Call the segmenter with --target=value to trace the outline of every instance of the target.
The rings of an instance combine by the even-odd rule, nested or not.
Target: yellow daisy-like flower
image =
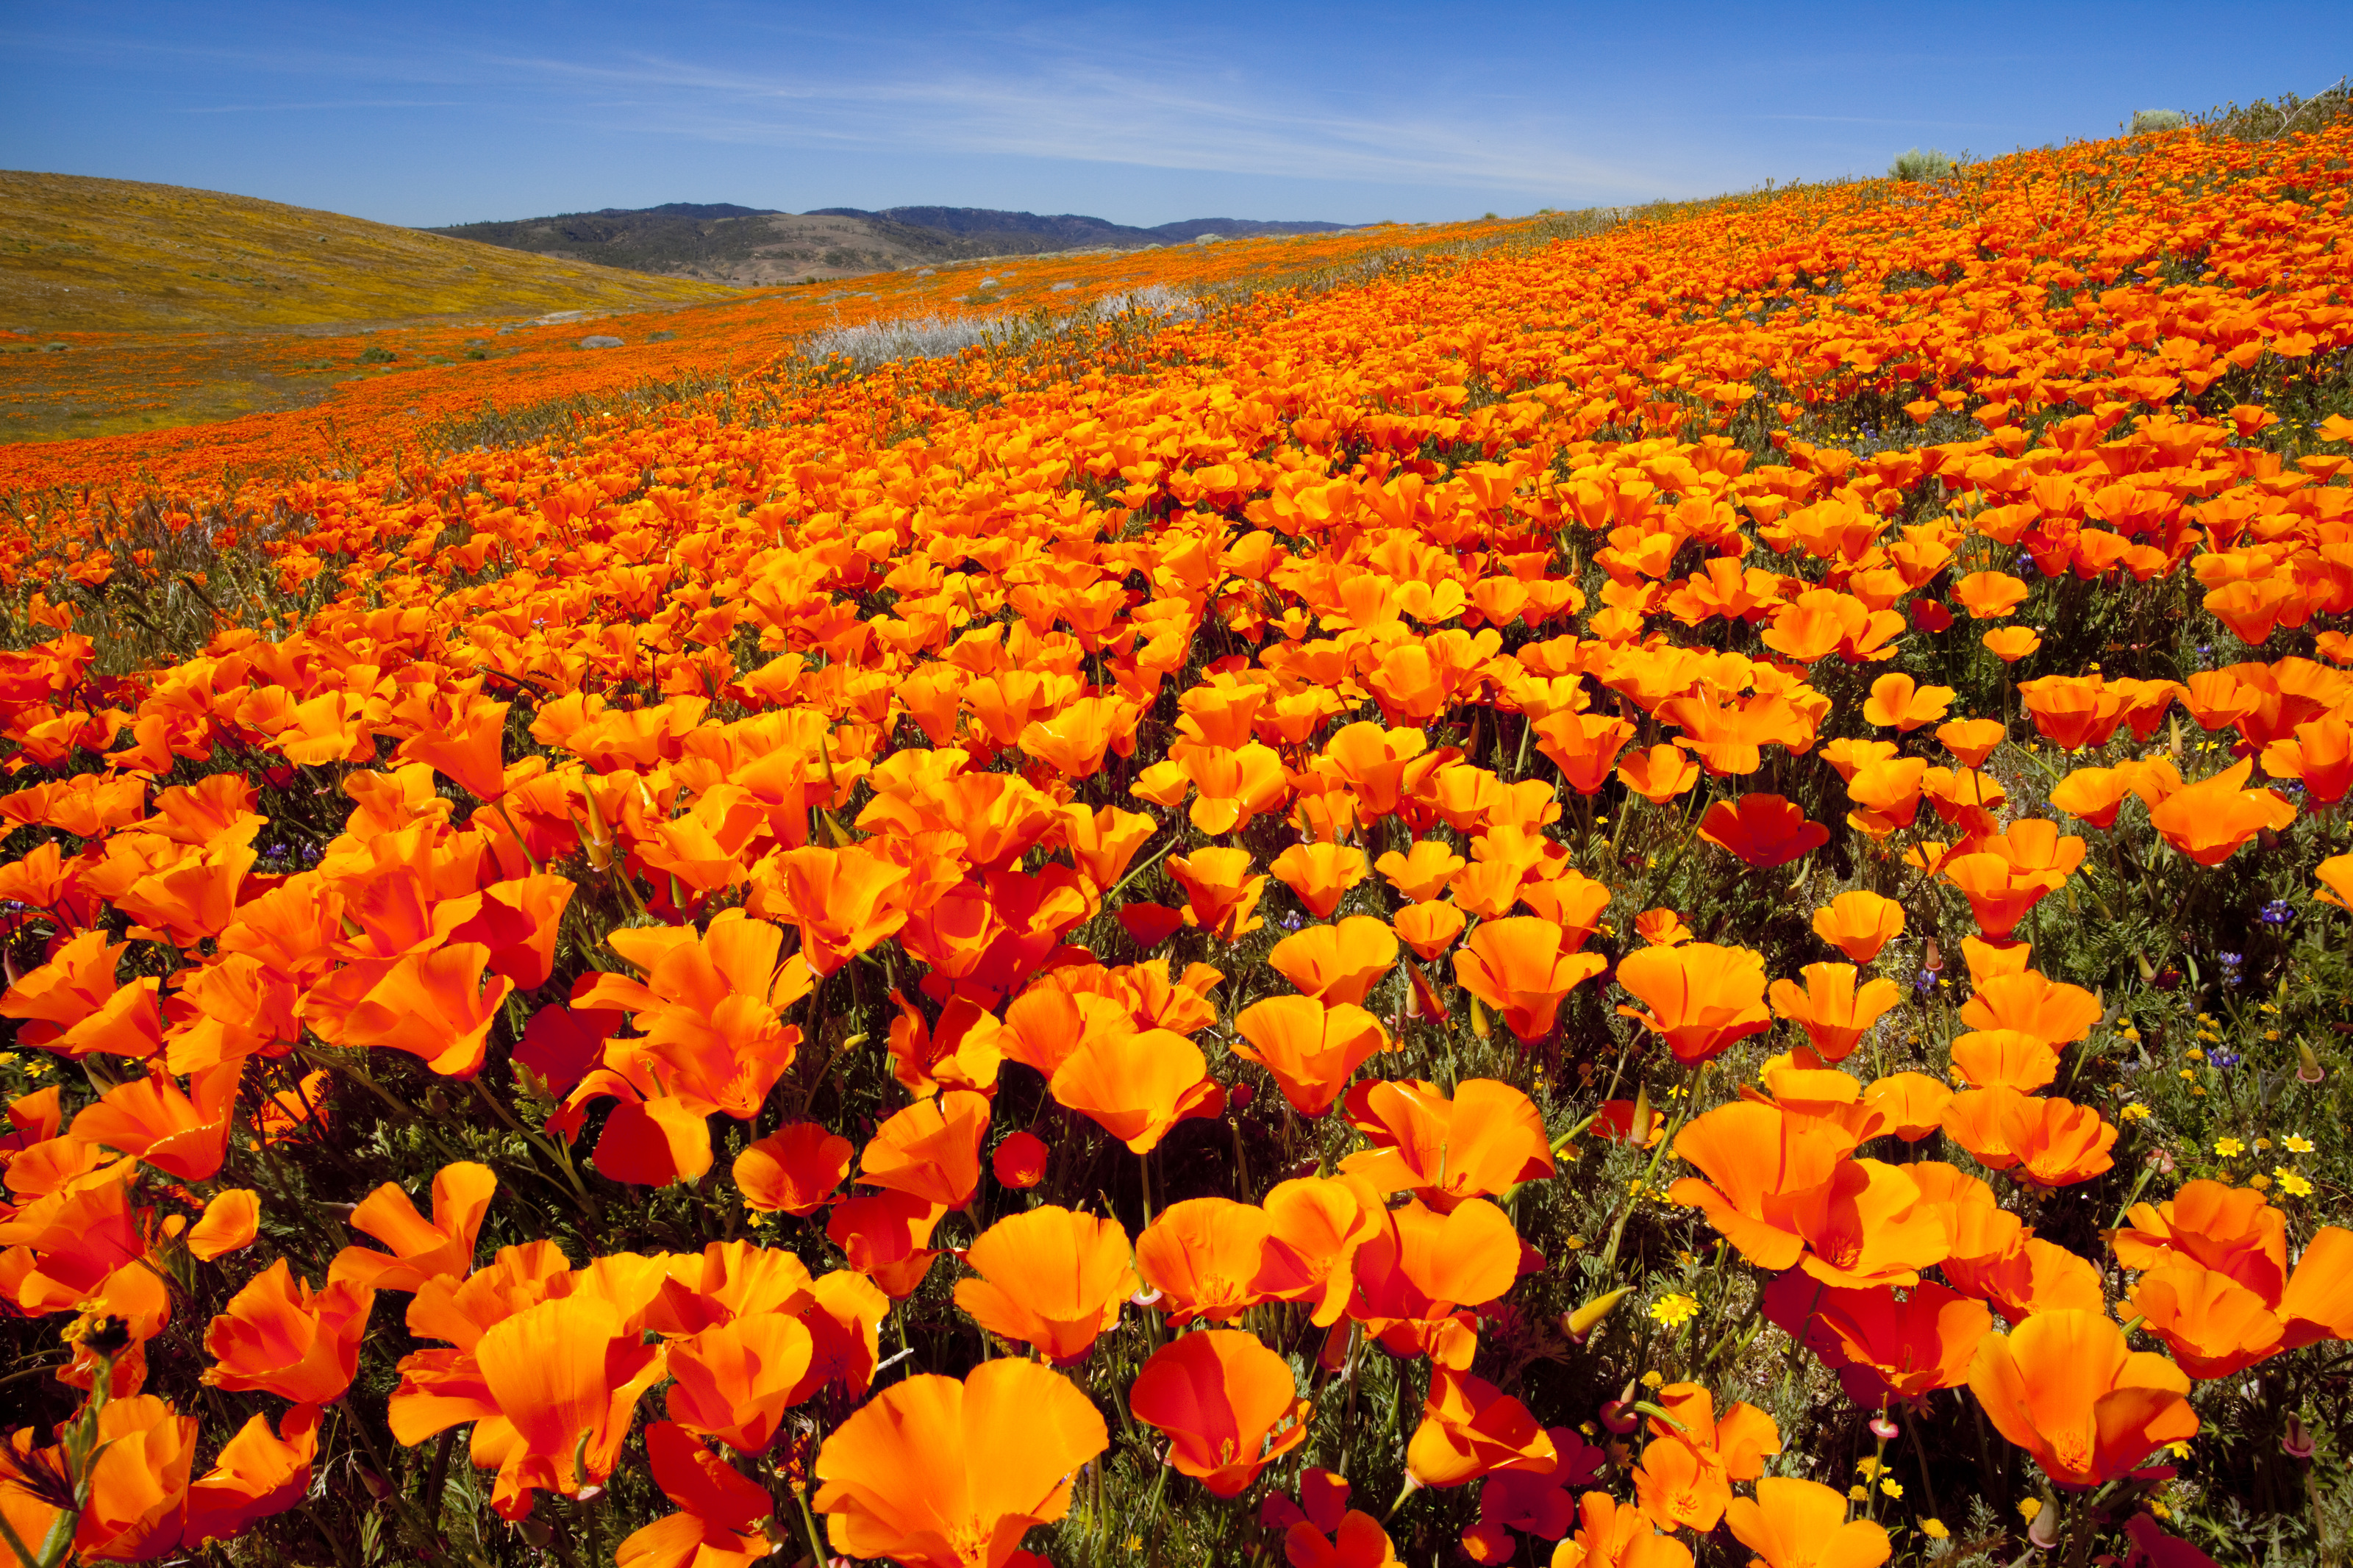
[[[2300,1154],[2312,1152],[2315,1146],[2311,1141],[2300,1135],[2295,1134],[2285,1134],[2281,1141],[2281,1145],[2286,1152]]]
[[[1699,1314],[1700,1305],[1693,1297],[1679,1292],[1664,1295],[1650,1307],[1650,1316],[1657,1322],[1670,1329],[1679,1327]]]
[[[1904,1494],[1904,1489],[1901,1483],[1892,1479],[1880,1480],[1879,1487],[1882,1493],[1892,1499],[1901,1499]]]
[[[2217,1141],[2213,1146],[2213,1152],[2217,1156],[2226,1159],[2237,1158],[2245,1152],[2244,1146],[2240,1140],[2227,1137]]]
[[[2123,1107],[2118,1113],[2119,1121],[2131,1121],[2144,1119],[2152,1114],[2146,1105],[2136,1102]]]
[[[1850,1488],[1848,1495],[1851,1500],[1860,1502],[1867,1500],[1869,1495],[1868,1489],[1862,1485],[1858,1484]]]
[[[1928,1539],[1940,1541],[1949,1537],[1949,1529],[1937,1518],[1927,1518],[1919,1521],[1919,1529]]]
[[[2038,1498],[2029,1497],[2020,1500],[2017,1505],[2017,1510],[2023,1520],[2031,1523],[2038,1517],[2042,1509],[2042,1501]]]
[[[1662,1386],[1664,1380],[1662,1374],[1653,1370],[1645,1373],[1641,1380],[1643,1386],[1654,1390]]]
[[[2295,1197],[2308,1197],[2313,1190],[2312,1184],[2308,1179],[2300,1173],[2281,1166],[2274,1172],[2281,1190],[2284,1194]]]

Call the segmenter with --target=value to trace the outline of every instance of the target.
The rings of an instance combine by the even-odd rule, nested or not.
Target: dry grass
[[[734,290],[694,280],[655,277],[538,256],[281,204],[176,186],[0,170],[0,326],[36,333],[304,326],[474,313],[512,316],[561,310],[631,309],[725,298]]]

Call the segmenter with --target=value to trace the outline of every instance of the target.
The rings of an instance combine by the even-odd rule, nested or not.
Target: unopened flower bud
[[[1898,1426],[1883,1411],[1873,1417],[1868,1427],[1875,1438],[1882,1442],[1891,1441],[1898,1436]]]
[[[1254,1086],[1248,1082],[1242,1082],[1235,1085],[1228,1093],[1228,1102],[1230,1108],[1237,1111],[1246,1110],[1255,1099]]]
[[[2288,1416],[2282,1440],[2283,1450],[2291,1457],[2302,1460],[2310,1460],[2316,1450],[2316,1442],[2313,1434],[2298,1415],[2293,1414]]]
[[[2298,1041],[2299,1063],[2297,1077],[2299,1080],[2307,1084],[2316,1084],[2322,1081],[2326,1076],[2310,1045],[2306,1042]]]

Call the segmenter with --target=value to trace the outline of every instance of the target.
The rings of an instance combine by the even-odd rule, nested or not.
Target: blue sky
[[[418,226],[690,199],[783,208],[939,204],[1084,213],[1140,225],[1195,216],[1430,220],[1715,193],[1776,180],[1876,173],[1914,144],[1982,154],[2110,132],[2134,110],[2318,89],[2353,56],[2353,4],[1848,5],[1683,4],[816,5],[705,0],[311,4],[49,0],[0,10],[0,46],[13,64],[0,102],[0,165],[203,186]]]

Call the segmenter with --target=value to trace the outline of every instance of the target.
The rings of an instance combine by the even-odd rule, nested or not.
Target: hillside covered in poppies
[[[1844,182],[1619,213],[1190,247],[918,283],[829,314],[749,299],[630,359],[427,356],[412,384],[214,427],[0,448],[0,1562],[619,1567],[1548,1564],[1553,1568],[2344,1563],[2353,1543],[2353,121],[2270,133],[2229,121],[2021,153],[1920,181]]]

